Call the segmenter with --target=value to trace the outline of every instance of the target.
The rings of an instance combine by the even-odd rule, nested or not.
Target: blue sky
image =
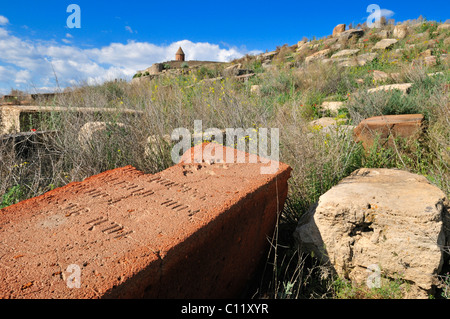
[[[178,46],[182,45],[188,59],[226,61],[239,57],[247,53],[253,54],[272,50],[286,43],[292,45],[305,36],[309,38],[328,36],[337,23],[356,24],[365,22],[369,14],[366,10],[369,4],[377,4],[392,18],[398,21],[414,19],[421,15],[429,20],[444,21],[450,18],[450,0],[408,1],[324,1],[289,1],[285,0],[271,1],[195,1],[88,1],[82,0],[20,1],[0,0],[0,94],[7,94],[12,87],[28,91],[52,91],[56,88],[55,73],[62,87],[86,81],[92,84],[119,77],[129,79],[136,70],[144,69],[154,63],[172,59]],[[68,28],[66,21],[72,12],[66,12],[69,4],[77,4],[81,10],[81,28]]]

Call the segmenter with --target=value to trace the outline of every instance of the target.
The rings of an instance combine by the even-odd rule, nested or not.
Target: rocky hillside
[[[448,59],[448,49],[450,45],[450,23],[441,24],[434,22],[420,22],[418,23],[406,23],[394,25],[385,25],[379,28],[346,29],[346,24],[341,24],[335,27],[332,33],[327,38],[311,40],[305,39],[292,46],[285,45],[272,52],[265,53],[256,57],[262,64],[262,68],[267,68],[274,59],[279,63],[284,63],[286,67],[298,67],[319,60],[323,63],[337,63],[343,66],[361,66],[376,59],[383,60],[393,64],[401,62],[424,63],[429,66],[433,66]],[[243,61],[249,61],[248,55]]]

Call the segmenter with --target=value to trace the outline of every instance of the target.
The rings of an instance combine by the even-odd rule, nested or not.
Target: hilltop
[[[390,69],[395,70],[405,63],[417,64],[421,63],[431,67],[448,63],[448,48],[450,44],[449,32],[450,24],[446,23],[428,22],[422,19],[389,25],[385,20],[380,28],[370,28],[364,25],[357,28],[348,27],[344,24],[337,25],[327,37],[309,40],[305,38],[292,45],[285,44],[273,51],[254,56],[248,55],[242,58],[225,63],[206,61],[171,61],[156,63],[144,70],[136,72],[135,77],[143,77],[149,79],[156,75],[163,75],[170,70],[174,75],[179,75],[181,70],[186,74],[200,67],[213,69],[217,73],[221,69],[221,76],[233,75],[243,68],[259,73],[272,67],[287,69],[294,69],[303,68],[309,64],[319,61],[324,64],[336,63],[338,66],[351,67],[363,66],[370,62],[381,64],[386,63],[392,64]]]

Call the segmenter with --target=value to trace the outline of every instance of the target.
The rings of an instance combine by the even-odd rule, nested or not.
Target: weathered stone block
[[[319,51],[305,58],[305,64],[308,64],[316,60],[320,59],[324,59],[331,51],[330,49],[326,49]]]
[[[375,88],[370,89],[366,92],[370,93],[379,92],[385,91],[383,92],[388,92],[393,90],[397,90],[403,93],[403,95],[404,95],[408,94],[413,84],[411,83],[402,83],[400,84],[395,84],[379,86]]]
[[[401,24],[403,25],[396,25],[394,28],[393,33],[393,37],[397,39],[403,39],[408,35],[409,29],[407,25],[405,24]]]
[[[364,168],[354,172],[319,198],[317,205],[307,214],[302,217],[294,234],[302,250],[315,253],[323,263],[328,264],[339,275],[359,284],[365,285],[371,274],[368,270],[378,266],[380,276],[394,278],[399,277],[410,284],[409,291],[403,286],[406,298],[426,298],[438,281],[438,274],[442,268],[445,255],[444,248],[448,245],[449,213],[449,203],[444,193],[438,188],[427,181],[425,177],[395,169],[368,169]]]
[[[343,32],[344,32],[346,28],[346,24],[340,24],[336,26],[333,30],[332,36],[335,37],[339,35]]]
[[[260,162],[226,163],[214,161],[187,164],[187,153],[180,163],[154,175],[145,174],[129,166],[105,172],[65,186],[6,208],[0,211],[0,298],[217,298],[238,296],[268,248],[267,236],[272,237],[277,218],[287,195],[287,183],[291,169],[280,162],[277,173],[261,175],[260,170],[265,164]],[[76,273],[74,269],[80,273],[80,288],[69,288]],[[239,151],[231,149],[236,158]],[[216,145],[216,150],[227,150]]]
[[[347,41],[353,38],[357,39],[362,37],[364,34],[364,30],[360,29],[349,29],[339,34],[339,40]]]
[[[366,150],[372,146],[377,137],[379,138],[381,144],[385,140],[398,137],[407,138],[415,136],[420,133],[422,129],[423,115],[419,114],[407,114],[403,115],[391,115],[371,117],[360,122],[358,126],[354,130],[355,142],[361,142]]]
[[[356,55],[360,50],[358,49],[344,49],[346,50],[342,50],[338,52],[337,52],[331,56],[331,59],[352,56]]]
[[[391,48],[392,46],[398,42],[398,40],[394,39],[383,39],[376,43],[372,49],[373,50],[387,50]]]

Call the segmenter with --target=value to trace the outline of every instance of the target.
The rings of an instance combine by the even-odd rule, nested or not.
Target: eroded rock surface
[[[426,297],[437,283],[436,276],[442,268],[445,251],[441,250],[446,244],[445,226],[448,230],[448,200],[441,190],[427,181],[425,177],[396,169],[359,169],[321,196],[315,208],[302,217],[294,234],[302,250],[314,252],[325,263],[330,264],[339,275],[358,283],[364,283],[368,277],[367,269],[373,265],[378,265],[385,276],[393,277],[398,276],[411,284],[410,297],[418,298]]]

